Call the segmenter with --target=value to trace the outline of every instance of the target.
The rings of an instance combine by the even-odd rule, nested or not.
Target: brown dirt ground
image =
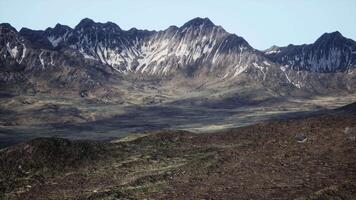
[[[184,131],[161,132],[138,137],[130,140],[107,143],[99,143],[80,141],[70,141],[58,139],[39,139],[5,149],[0,152],[0,190],[2,199],[198,199],[314,199],[356,199],[356,115],[344,113],[265,123],[220,132],[204,134],[195,134]],[[299,134],[306,136],[307,140],[300,143],[295,136]],[[59,140],[49,145],[45,145],[52,140]]]

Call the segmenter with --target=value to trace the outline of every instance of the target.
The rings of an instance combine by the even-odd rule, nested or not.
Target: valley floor
[[[123,139],[110,142],[71,141],[64,139],[37,139],[5,149],[0,152],[0,191],[4,199],[150,199],[310,199],[342,199],[347,200],[356,199],[356,125],[355,104],[329,113],[280,121],[267,122],[234,129],[203,134],[198,134],[186,131],[164,131],[156,133],[132,135]]]
[[[148,105],[107,103],[95,103],[78,98],[65,99],[65,98],[38,96],[22,96],[0,99],[0,148],[38,137],[58,137],[72,139],[90,139],[107,141],[134,133],[141,133],[162,130],[185,130],[198,133],[204,133],[245,126],[265,121],[293,118],[316,113],[321,113],[356,101],[356,95],[317,97],[305,99],[299,98],[282,99],[276,98],[270,100],[265,99],[260,103],[235,105],[237,102],[222,102],[206,105],[198,104],[190,99],[183,103],[177,102]]]

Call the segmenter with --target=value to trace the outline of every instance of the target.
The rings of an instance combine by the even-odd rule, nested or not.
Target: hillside
[[[0,189],[5,199],[138,199],[146,198],[159,199],[213,198],[254,199],[354,199],[356,188],[356,150],[355,146],[356,126],[355,108],[346,107],[341,109],[324,114],[287,120],[262,123],[241,128],[204,134],[196,134],[185,131],[174,131],[135,135],[110,142],[71,141],[62,139],[38,139],[4,149],[0,153],[0,169],[1,176]]]

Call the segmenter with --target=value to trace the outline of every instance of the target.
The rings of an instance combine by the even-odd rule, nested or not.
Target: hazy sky
[[[134,27],[141,29],[158,30],[165,29],[171,25],[180,26],[194,17],[208,17],[216,24],[224,27],[227,31],[243,37],[254,47],[258,49],[264,49],[274,45],[284,46],[290,44],[313,43],[323,32],[332,32],[338,30],[345,36],[356,40],[356,0],[217,0],[213,1],[203,0],[94,0],[0,0],[0,23],[8,22],[18,29],[25,27],[36,29],[44,29],[50,26],[54,26],[57,22],[73,27],[83,18],[87,17],[100,22],[112,21],[116,23],[123,29],[128,29]]]

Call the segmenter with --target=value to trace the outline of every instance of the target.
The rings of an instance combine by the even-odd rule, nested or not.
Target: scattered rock
[[[34,103],[34,101],[27,99],[25,100],[24,101],[23,99],[22,104],[25,104],[30,105]]]
[[[295,139],[296,139],[298,143],[305,143],[307,140],[307,138],[305,134],[303,133],[298,133],[297,135],[296,133]]]
[[[81,91],[80,94],[80,95],[82,98],[87,97],[88,97],[89,93],[86,89],[85,91]]]
[[[354,127],[346,127],[344,131],[345,134],[347,139],[352,141],[356,141],[356,128]]]
[[[352,133],[353,129],[350,127],[346,127],[344,131],[345,134],[349,134]]]

